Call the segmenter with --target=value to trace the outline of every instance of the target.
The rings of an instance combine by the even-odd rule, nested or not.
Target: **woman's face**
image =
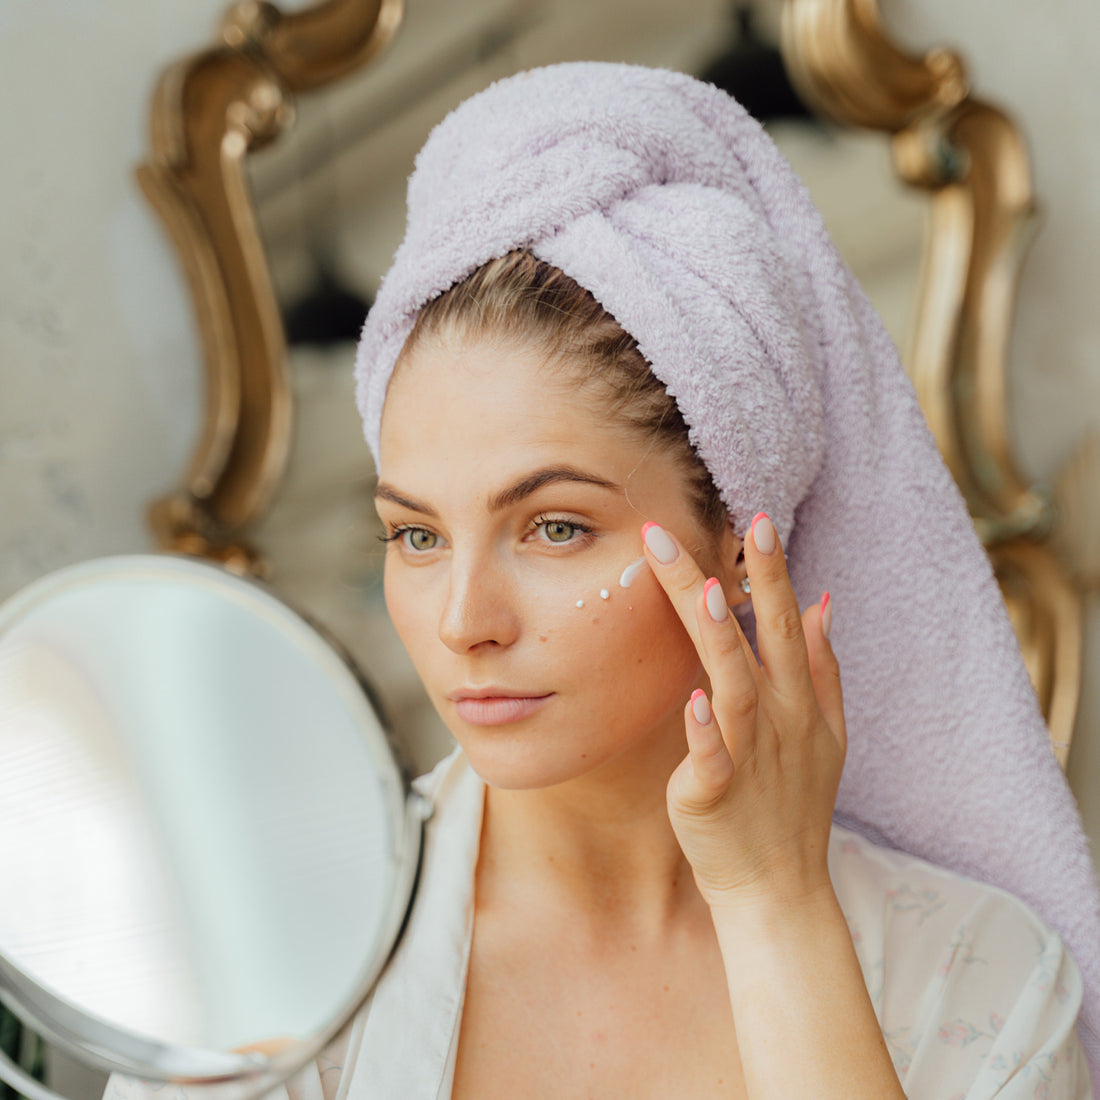
[[[730,590],[719,559],[731,564],[740,545],[732,535],[717,541],[705,538],[691,509],[686,479],[673,458],[611,423],[584,388],[563,386],[562,367],[512,342],[456,339],[446,343],[425,340],[404,362],[389,388],[382,420],[377,508],[388,533],[384,587],[388,610],[433,703],[482,778],[492,785],[514,789],[553,785],[619,761],[628,750],[664,745],[671,736],[682,747],[684,702],[703,677],[697,653],[667,598],[646,566],[627,588],[619,583],[624,570],[642,556],[640,524],[651,518],[675,533]]]

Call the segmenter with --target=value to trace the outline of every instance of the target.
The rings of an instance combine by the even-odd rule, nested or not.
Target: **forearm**
[[[726,970],[738,1044],[748,1093],[752,1100],[798,1097],[816,1100],[886,1100],[904,1097],[876,1018],[844,917],[831,888],[799,904],[764,902],[711,910]]]

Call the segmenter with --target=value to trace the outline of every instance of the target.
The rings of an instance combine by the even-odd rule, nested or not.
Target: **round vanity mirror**
[[[389,955],[408,907],[419,857],[424,807],[410,789],[364,681],[329,641],[265,589],[198,560],[156,555],[112,558],[84,563],[43,578],[0,608],[0,999],[33,1030],[94,1066],[149,1078],[193,1081],[284,1077],[315,1054],[362,1002]],[[37,1086],[5,1059],[1,1074],[28,1096]]]

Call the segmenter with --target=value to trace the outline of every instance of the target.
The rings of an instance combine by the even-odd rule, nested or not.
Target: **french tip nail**
[[[652,522],[643,527],[643,541],[655,558],[662,564],[670,564],[676,560],[679,551],[671,538],[665,530],[657,524]]]
[[[753,519],[751,527],[754,544],[759,552],[765,555],[769,555],[775,550],[777,543],[777,536],[774,526],[765,512],[759,512]]]
[[[728,616],[729,610],[726,604],[724,593],[717,578],[711,577],[704,584],[704,601],[709,617],[715,622],[723,622]]]
[[[701,689],[696,689],[692,694],[690,702],[693,715],[697,723],[701,725],[708,725],[711,719],[711,708],[705,692]]]
[[[824,638],[828,639],[830,634],[832,613],[832,603],[830,594],[827,590],[822,597],[821,606],[821,627]]]

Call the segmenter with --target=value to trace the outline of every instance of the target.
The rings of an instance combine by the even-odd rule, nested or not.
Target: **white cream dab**
[[[576,602],[576,607],[579,608],[583,608],[584,606],[584,601],[585,600],[581,599]]]
[[[638,574],[647,564],[645,557],[641,557],[626,567],[621,574],[619,582],[620,586],[624,588],[629,588]]]
[[[605,600],[609,599],[610,595],[609,590],[605,589],[601,589],[600,593],[600,597]]]

